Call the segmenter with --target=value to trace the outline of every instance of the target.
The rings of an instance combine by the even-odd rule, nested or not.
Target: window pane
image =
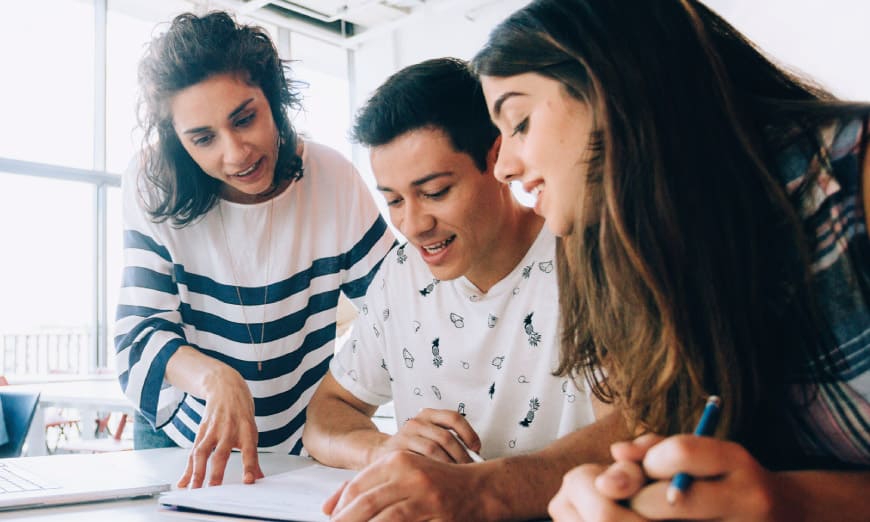
[[[107,190],[107,316],[107,367],[115,369],[114,348],[114,319],[120,288],[123,264],[123,227],[121,205],[122,196],[120,188],[112,187]]]
[[[0,173],[0,181],[5,189],[0,192],[0,243],[4,246],[0,259],[0,286],[3,290],[0,318],[0,358],[4,375],[58,372],[87,373],[92,345],[94,294],[93,222],[94,218],[94,187],[88,184]]]
[[[138,64],[151,38],[165,31],[174,16],[193,8],[189,2],[178,0],[152,0],[148,2],[138,2],[131,0],[110,0],[108,4],[107,25],[107,123],[106,170],[115,173],[123,172],[134,153],[140,147],[141,133],[137,128],[136,115],[136,103],[138,90],[137,77]]]
[[[294,126],[308,138],[336,149],[347,158],[351,158],[351,146],[348,139],[350,120],[349,91],[347,72],[346,52],[342,48],[313,39],[297,33],[291,33],[292,68],[293,78],[305,82],[309,86],[302,88],[302,99],[303,111],[293,118]]]
[[[3,2],[0,9],[0,66],[3,73],[0,91],[4,124],[0,126],[0,157],[4,157],[84,168],[93,167],[93,142],[94,10],[91,1],[41,0],[32,2]]]

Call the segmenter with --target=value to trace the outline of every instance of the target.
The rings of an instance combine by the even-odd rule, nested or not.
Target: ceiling
[[[429,10],[455,10],[466,15],[483,5],[496,4],[500,0],[211,0],[207,3],[216,4],[285,27],[348,46],[366,39],[373,34],[396,28]]]
[[[400,19],[410,14],[414,9],[422,6],[426,0],[287,0],[271,0],[265,3],[254,0],[246,0],[250,3],[257,3],[264,4],[263,8],[289,11],[294,14],[310,18],[316,21],[327,23],[345,22],[364,28],[368,28]]]
[[[329,34],[338,39],[350,39],[377,28],[400,23],[425,5],[439,3],[445,0],[223,0],[218,3],[232,8],[237,12],[269,20],[271,22],[297,29],[301,23],[310,30]]]

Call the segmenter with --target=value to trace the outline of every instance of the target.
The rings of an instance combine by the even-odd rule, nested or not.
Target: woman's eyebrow
[[[514,91],[511,91],[504,93],[494,102],[492,111],[495,118],[499,118],[502,106],[506,101],[512,97],[517,96],[525,96],[526,94]]]

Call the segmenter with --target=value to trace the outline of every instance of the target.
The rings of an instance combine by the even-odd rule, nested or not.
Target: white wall
[[[526,4],[528,0],[458,0],[426,5],[408,22],[399,26],[395,30],[365,41],[355,52],[357,81],[356,92],[360,103],[390,74],[403,67],[431,58],[449,56],[470,59],[485,42],[491,29],[513,11]]]
[[[771,56],[780,62],[811,76],[837,95],[847,99],[870,100],[870,68],[867,57],[870,47],[870,0],[705,0],[707,4],[750,38]]]
[[[393,30],[384,32],[366,40],[353,51],[353,85],[351,86],[354,110],[364,104],[370,95],[389,75],[406,66],[431,58],[449,56],[470,59],[484,44],[492,28],[511,13],[526,4],[529,0],[454,0],[425,6],[412,19]],[[369,165],[368,152],[356,144],[353,148],[352,160],[373,190],[374,182]],[[381,197],[376,195],[376,200],[386,216],[386,208]]]
[[[707,4],[757,43],[761,48],[780,61],[814,77],[837,94],[846,98],[870,100],[870,68],[867,64],[867,55],[870,51],[870,0],[704,0]],[[356,52],[356,85],[354,95],[358,104],[391,73],[400,68],[428,58],[443,56],[472,57],[485,41],[490,30],[507,15],[526,4],[527,0],[469,0],[438,3],[427,7],[412,22],[365,42]]]
[[[870,0],[703,0],[707,4],[743,32],[778,62],[811,76],[840,97],[870,101],[870,68],[866,57],[870,50]],[[491,29],[512,12],[526,4],[527,0],[466,0],[443,2],[428,6],[408,23],[369,39],[354,51],[355,84],[351,86],[354,106],[358,108],[385,78],[400,68],[428,58],[443,56],[455,56],[469,60],[484,43]],[[355,145],[352,158],[369,182],[373,184],[368,165],[368,155],[364,149]]]

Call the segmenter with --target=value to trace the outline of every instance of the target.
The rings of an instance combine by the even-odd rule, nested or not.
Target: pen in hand
[[[484,462],[484,459],[476,452],[468,448],[459,436],[452,428],[448,430],[461,445],[471,459],[475,463]]]
[[[693,435],[700,436],[711,436],[715,430],[718,420],[721,403],[721,399],[717,396],[713,395],[708,398],[704,410],[695,430]],[[666,493],[667,502],[672,505],[675,504],[678,499],[689,487],[693,480],[692,476],[683,472],[679,472],[673,477]]]

